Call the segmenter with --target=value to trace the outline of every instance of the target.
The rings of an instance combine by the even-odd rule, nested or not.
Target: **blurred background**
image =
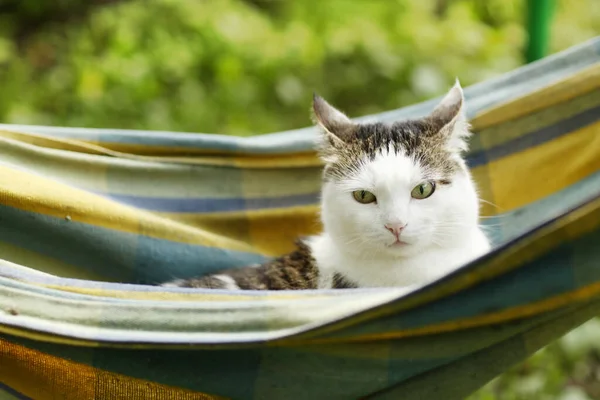
[[[108,127],[249,135],[309,126],[308,112],[313,89],[353,117],[389,110],[436,96],[447,90],[457,75],[464,87],[523,65],[527,42],[526,5],[540,0],[191,0],[0,0],[0,122],[88,127]],[[600,33],[600,0],[541,0],[554,5],[547,51],[552,54]]]
[[[153,0],[0,0],[0,123],[106,128],[121,128],[215,133],[246,136],[309,126],[309,104],[314,90],[353,117],[391,110],[443,94],[458,75],[464,87],[507,72],[545,54],[554,53],[600,34],[600,0]],[[555,400],[600,399],[600,321],[594,319],[498,378],[470,398],[480,400]],[[544,16],[549,12],[548,36],[541,34],[531,43],[528,31],[544,32]],[[535,5],[544,5],[533,15],[526,10]]]

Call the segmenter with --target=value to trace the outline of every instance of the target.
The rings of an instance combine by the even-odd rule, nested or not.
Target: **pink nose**
[[[397,237],[399,237],[401,232],[405,228],[406,224],[398,223],[387,223],[389,224],[385,224],[385,228]]]

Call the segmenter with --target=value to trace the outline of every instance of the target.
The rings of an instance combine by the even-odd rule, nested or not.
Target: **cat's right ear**
[[[329,144],[335,148],[339,148],[345,145],[345,142],[348,140],[354,129],[354,123],[344,114],[332,106],[320,96],[315,93],[313,95],[313,111],[314,121],[322,130],[326,140]]]

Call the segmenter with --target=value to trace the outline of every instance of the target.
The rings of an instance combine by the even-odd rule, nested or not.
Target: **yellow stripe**
[[[540,145],[489,163],[486,167],[490,182],[494,202],[504,210],[510,210],[530,204],[557,192],[583,179],[600,169],[600,122],[599,122]]]
[[[250,245],[187,226],[181,223],[164,219],[145,211],[122,205],[105,198],[52,181],[36,175],[0,166],[0,203],[7,206],[59,218],[68,218],[72,221],[89,224],[109,229],[183,243],[200,245],[240,251],[254,252]]]
[[[1,129],[0,130],[0,137],[5,139],[14,140],[24,143],[46,148],[71,151],[80,153],[100,155],[109,155],[106,150],[98,146],[88,143],[71,139],[65,139],[33,133],[25,133]]]
[[[319,219],[319,206],[306,206],[288,210],[281,209],[273,210],[267,213],[256,213],[248,214],[248,233],[250,241],[257,250],[262,253],[274,256],[287,253],[295,249],[295,242],[299,236],[303,236],[316,235],[322,231],[322,227]]]
[[[163,292],[146,292],[115,290],[48,284],[38,284],[29,282],[29,284],[69,292],[93,296],[116,298],[131,300],[160,301],[204,302],[242,301],[249,302],[255,302],[285,300],[305,299],[306,295],[302,294],[302,291],[296,291],[283,294],[276,291],[271,292],[267,295],[256,296],[240,294],[238,295],[233,295],[221,293],[185,293]],[[316,295],[312,294],[309,299],[318,299],[329,298],[330,296],[325,294],[321,295]]]
[[[570,100],[596,90],[600,89],[600,63],[587,68],[576,74],[568,77],[534,92],[528,94],[485,110],[473,118],[471,122],[473,129],[479,131],[488,127],[528,115],[536,112]]]
[[[2,340],[0,340],[0,381],[20,393],[33,399],[40,400],[53,400],[58,398],[84,400],[106,399],[117,400],[141,399],[180,400],[217,400],[225,398],[157,383],[103,370],[50,355]],[[199,376],[199,380],[204,379]]]
[[[277,256],[292,251],[295,247],[294,241],[300,236],[307,236],[317,234],[322,231],[318,215],[319,205],[303,206],[218,213],[200,214],[155,213],[156,214],[203,230],[210,233],[246,243],[251,243],[255,252],[270,256]]]
[[[527,205],[558,192],[600,170],[600,122],[593,124],[542,144],[502,158],[472,169],[473,178],[476,182],[482,199],[492,202],[493,204],[482,202],[481,207],[481,215],[491,216],[506,212]]]
[[[305,206],[270,209],[212,213],[208,214],[174,213],[156,213],[157,215],[189,225],[210,233],[246,243],[252,243],[253,250],[261,254],[272,256],[277,256],[291,251],[295,248],[294,241],[301,235],[312,235],[320,232],[320,227],[318,223],[318,206]]]

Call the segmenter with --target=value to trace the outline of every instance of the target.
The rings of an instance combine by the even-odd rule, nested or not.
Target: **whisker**
[[[479,201],[490,205],[497,208],[497,209],[501,210],[502,208],[497,205],[496,204],[481,198],[480,197]]]
[[[359,241],[363,240],[363,237],[359,236],[355,237],[350,239],[351,240],[346,240],[345,243],[347,244],[351,244],[356,242]]]
[[[507,215],[498,214],[500,215],[490,216],[481,216],[478,218],[483,219],[491,219],[495,218],[499,219],[508,217],[507,216]]]

